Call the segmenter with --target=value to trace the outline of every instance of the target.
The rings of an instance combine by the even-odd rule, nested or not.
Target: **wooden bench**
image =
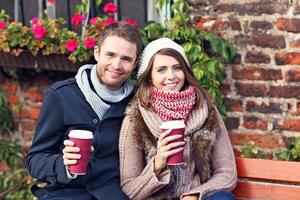
[[[238,172],[238,181],[237,186],[234,191],[234,193],[238,199],[265,200],[300,200],[300,162],[291,162],[283,161],[267,160],[259,159],[243,158],[237,157],[236,160]]]

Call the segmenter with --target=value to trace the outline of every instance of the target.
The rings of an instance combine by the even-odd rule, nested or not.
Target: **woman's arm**
[[[221,116],[217,112],[219,126],[221,131],[218,135],[216,143],[212,152],[212,177],[208,181],[204,183],[200,186],[191,190],[191,191],[185,193],[182,195],[198,194],[200,199],[201,199],[208,194],[217,191],[223,190],[230,191],[234,189],[236,185],[237,179],[237,173],[235,159],[231,143],[225,126]]]
[[[120,154],[120,174],[121,184],[122,190],[126,193],[129,198],[134,200],[145,199],[150,196],[155,192],[169,183],[170,175],[170,170],[163,170],[156,176],[154,172],[154,159],[152,158],[147,165],[144,162],[145,159],[143,151],[138,147],[135,141],[133,131],[133,126],[134,122],[131,121],[130,116],[126,116],[124,119],[120,134],[119,146]]]

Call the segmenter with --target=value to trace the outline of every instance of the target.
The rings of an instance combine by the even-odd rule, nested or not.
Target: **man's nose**
[[[114,69],[119,69],[121,66],[121,59],[119,58],[115,58],[113,61],[112,65]]]

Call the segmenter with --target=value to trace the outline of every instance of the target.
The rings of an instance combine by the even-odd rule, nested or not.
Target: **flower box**
[[[35,68],[37,63],[36,58],[31,53],[26,51],[22,51],[18,56],[13,55],[13,54],[0,51],[0,65],[4,67],[11,68]]]

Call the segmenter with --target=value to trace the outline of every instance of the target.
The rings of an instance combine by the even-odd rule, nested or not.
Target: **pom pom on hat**
[[[137,77],[138,78],[142,75],[148,66],[149,63],[154,54],[155,54],[162,49],[168,48],[173,49],[179,53],[180,53],[182,57],[183,57],[189,67],[189,63],[186,57],[184,50],[180,45],[168,38],[160,38],[149,43],[144,50],[141,56],[141,62],[138,70]]]

